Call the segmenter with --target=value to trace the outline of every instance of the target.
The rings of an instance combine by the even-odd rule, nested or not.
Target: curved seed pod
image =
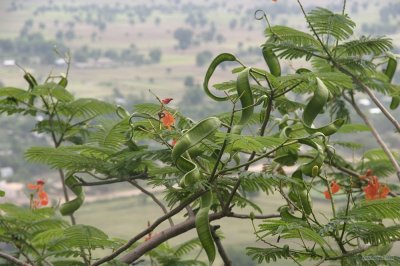
[[[310,215],[312,212],[312,207],[311,198],[309,194],[307,193],[307,189],[304,184],[300,185],[292,185],[290,188],[288,195],[289,199],[292,200],[298,209],[303,210],[306,215]],[[292,174],[292,178],[300,180],[302,183],[303,179],[302,172],[299,168]]]
[[[247,68],[240,72],[238,76],[236,85],[237,89],[237,93],[240,101],[242,110],[241,113],[241,117],[239,123],[232,128],[232,133],[239,134],[253,114],[254,112],[254,101],[253,94],[251,90],[249,79],[251,68]]]
[[[200,208],[196,215],[195,222],[196,230],[200,241],[206,253],[210,264],[212,264],[215,259],[216,251],[214,243],[211,232],[209,221],[209,216],[208,216],[210,208],[212,201],[212,195],[211,191],[207,191],[201,198]]]
[[[194,126],[185,133],[177,142],[173,148],[172,153],[172,158],[178,169],[185,173],[185,174],[180,182],[182,186],[187,186],[192,184],[201,177],[200,171],[195,163],[190,159],[191,150],[204,139],[214,133],[221,126],[221,122],[218,118],[214,117],[210,117],[201,121]]]
[[[397,60],[394,58],[393,57],[389,57],[388,63],[386,68],[384,72],[387,77],[388,77],[389,81],[390,82],[391,82],[396,71],[397,67]]]
[[[313,96],[306,106],[303,113],[303,124],[305,129],[308,133],[313,134],[319,132],[327,136],[334,134],[344,123],[344,119],[340,118],[329,124],[325,126],[318,128],[313,128],[312,124],[316,117],[323,109],[327,102],[329,98],[329,91],[324,83],[317,77],[316,79],[318,85],[315,91]]]
[[[390,56],[388,62],[386,69],[384,71],[385,75],[388,77],[389,81],[390,82],[391,82],[393,78],[397,68],[397,60],[394,58]],[[397,109],[400,104],[400,96],[393,96],[390,105],[390,109],[393,110]]]
[[[36,80],[30,73],[26,72],[25,73],[23,77],[28,82],[29,86],[29,87],[28,91],[32,91],[34,87],[38,85],[37,81]],[[33,107],[36,96],[32,94],[29,99],[28,104],[28,105]]]
[[[394,110],[397,109],[400,104],[400,97],[398,96],[394,96],[391,101],[390,105],[390,109]]]
[[[65,180],[65,184],[76,196],[76,198],[72,200],[61,205],[60,209],[60,213],[65,216],[66,215],[70,215],[80,208],[84,201],[85,196],[84,193],[82,186],[79,185],[79,181],[73,176],[71,175]]]
[[[265,61],[269,69],[271,74],[277,77],[280,76],[281,76],[281,69],[280,65],[279,60],[271,48],[264,45],[262,49],[262,53]]]
[[[313,170],[315,166],[317,166],[319,170],[320,169],[324,162],[325,157],[324,153],[324,149],[321,145],[310,139],[298,139],[299,143],[307,145],[311,147],[317,151],[317,153],[313,159],[309,162],[304,164],[300,167],[301,172],[306,175],[311,176],[313,176]]]
[[[33,87],[37,86],[38,84],[36,80],[30,73],[26,72],[23,77],[24,77],[24,78],[28,83],[29,84],[29,88],[30,90],[34,88]]]
[[[305,68],[300,68],[296,70],[296,74],[306,73],[311,72],[309,69]]]
[[[209,81],[217,66],[224,62],[229,61],[236,61],[236,57],[234,55],[227,53],[223,53],[214,58],[214,59],[207,70],[203,84],[203,87],[206,94],[213,99],[217,101],[224,101],[228,99],[228,97],[223,97],[217,96],[211,93],[208,86],[209,85]]]

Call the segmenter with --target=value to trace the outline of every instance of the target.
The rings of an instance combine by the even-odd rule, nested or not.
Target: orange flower
[[[338,185],[334,179],[330,184],[330,188],[331,192],[332,195],[338,192],[340,189],[341,188],[339,184]],[[330,196],[329,190],[325,191],[324,194],[326,199],[331,199],[331,194]]]
[[[359,178],[362,180],[367,179],[373,176],[373,171],[370,169],[368,169],[365,174],[360,176]]]
[[[168,128],[169,129],[171,129],[171,126],[174,125],[175,121],[175,119],[173,115],[169,112],[166,109],[159,114],[160,118],[160,120],[164,126]]]
[[[32,194],[31,195],[31,208],[34,209],[35,209],[39,207],[48,205],[48,201],[49,202],[47,193],[44,190],[44,186],[45,182],[41,179],[38,179],[35,185],[30,183],[27,185],[29,190],[35,190],[34,194]],[[34,199],[34,195],[35,193],[37,197],[37,199]]]
[[[368,185],[363,188],[365,195],[365,199],[370,200],[386,198],[390,191],[389,187],[386,186],[388,185],[382,185],[379,181],[377,177],[378,176],[370,176],[369,178]]]

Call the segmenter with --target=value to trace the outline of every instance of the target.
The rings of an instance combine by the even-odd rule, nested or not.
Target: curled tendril
[[[259,20],[266,19],[267,16],[265,11],[261,9],[259,9],[255,11],[254,16],[256,20]]]
[[[133,113],[129,118],[128,122],[131,129],[128,139],[130,140],[132,139],[134,134],[134,130],[139,129],[137,128],[142,128],[143,130],[143,126],[134,126],[132,120],[135,118],[141,118],[152,119],[158,121],[160,121],[159,120],[148,114],[140,113]]]

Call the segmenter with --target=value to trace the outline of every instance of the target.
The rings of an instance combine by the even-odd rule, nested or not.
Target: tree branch
[[[141,186],[135,181],[133,180],[127,181],[134,186],[142,192],[152,198],[152,199],[162,210],[165,215],[166,213],[167,215],[168,211],[162,202],[155,197],[155,195],[147,190]],[[172,218],[168,218],[168,220],[170,224],[170,226],[174,226],[174,224]]]
[[[178,213],[188,205],[197,199],[206,192],[204,190],[200,190],[181,202],[178,206],[166,214],[160,217],[152,224],[146,229],[141,232],[132,238],[126,243],[117,249],[111,254],[102,258],[91,265],[92,266],[97,266],[102,264],[115,258],[123,252],[127,250],[130,246],[151,232],[159,225],[166,220],[171,217]],[[170,228],[175,228],[175,226]]]
[[[224,263],[224,266],[231,266],[233,265],[231,260],[229,258],[223,246],[219,237],[216,233],[216,231],[219,227],[218,224],[217,226],[213,226],[211,232],[213,239],[217,247],[219,253]]]
[[[147,252],[155,248],[162,243],[170,239],[186,232],[190,230],[195,228],[195,216],[185,221],[167,229],[159,233],[154,235],[151,239],[143,243],[131,252],[130,252],[121,258],[121,261],[129,264],[134,262],[142,256]],[[209,215],[209,220],[210,222],[224,217],[224,214],[221,212],[217,213]]]
[[[27,263],[24,262],[6,253],[0,252],[0,257],[1,257],[11,262],[16,265],[21,266],[32,266],[31,264]]]
[[[126,182],[131,182],[132,180],[146,178],[148,177],[148,174],[145,172],[134,176],[125,178],[117,179],[118,178],[108,179],[103,181],[89,182],[84,181],[82,178],[77,177],[80,182],[80,184],[76,184],[75,186],[94,186],[111,184],[116,183],[123,182],[128,181]]]
[[[376,129],[372,123],[364,113],[363,113],[355,102],[353,96],[351,99],[346,96],[347,95],[343,95],[346,100],[347,101],[351,104],[359,116],[363,119],[365,124],[371,129],[371,132],[374,137],[385,153],[389,159],[392,165],[395,169],[397,176],[400,182],[400,166],[390,150],[385,143],[379,133]]]

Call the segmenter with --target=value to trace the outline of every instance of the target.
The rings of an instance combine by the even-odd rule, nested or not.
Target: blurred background
[[[254,12],[258,9],[264,10],[268,15],[272,24],[282,24],[306,30],[306,25],[296,1],[284,0],[273,1],[269,0],[208,0],[204,1],[166,0],[133,1],[127,0],[89,0],[85,1],[71,0],[0,0],[0,86],[26,87],[22,71],[16,64],[30,71],[39,81],[43,81],[49,73],[58,74],[67,72],[65,61],[58,55],[69,51],[72,57],[68,89],[77,96],[99,98],[125,106],[129,111],[136,102],[156,101],[150,90],[161,98],[174,97],[172,105],[194,119],[199,119],[209,114],[224,111],[225,105],[212,103],[203,93],[201,85],[207,68],[213,57],[223,52],[233,53],[246,64],[265,68],[260,47],[265,41],[264,32],[266,22],[254,19]],[[26,183],[43,177],[46,181],[54,180],[51,193],[56,203],[60,198],[57,173],[52,172],[45,166],[27,164],[23,157],[24,150],[30,145],[48,145],[45,136],[29,132],[35,122],[22,116],[17,119],[2,115],[0,119],[0,187],[7,189],[7,199],[22,203],[27,201]],[[127,238],[132,234],[132,224],[140,228],[159,215],[159,210],[144,196],[117,184],[88,192],[88,200],[77,215],[78,222],[97,225],[112,236]],[[347,2],[347,12],[357,25],[356,31],[358,35],[386,35],[394,40],[394,53],[400,53],[400,0],[373,1],[351,0]],[[379,111],[365,98],[360,98],[359,102],[371,115],[374,122],[389,143],[395,148],[399,145],[390,126],[382,122]],[[241,237],[249,233],[249,228],[244,229],[233,223],[229,247],[231,253],[247,244]],[[342,1],[322,0],[317,1],[303,0],[306,10],[319,6],[340,12],[342,7]],[[219,69],[215,82],[233,78],[229,67]],[[367,141],[364,149],[376,147],[366,132],[349,138]],[[284,72],[293,72],[294,67],[307,66],[306,62],[298,61],[295,66],[283,61]],[[238,255],[237,261],[244,260],[239,265],[254,265],[246,258]],[[390,103],[390,98],[381,97],[385,104]],[[143,212],[142,206],[146,206],[146,215],[135,215]],[[106,211],[110,220],[101,219]],[[350,157],[363,150],[349,152]],[[393,82],[400,82],[398,72]],[[269,210],[278,207],[271,205]],[[395,117],[400,117],[398,110]]]

